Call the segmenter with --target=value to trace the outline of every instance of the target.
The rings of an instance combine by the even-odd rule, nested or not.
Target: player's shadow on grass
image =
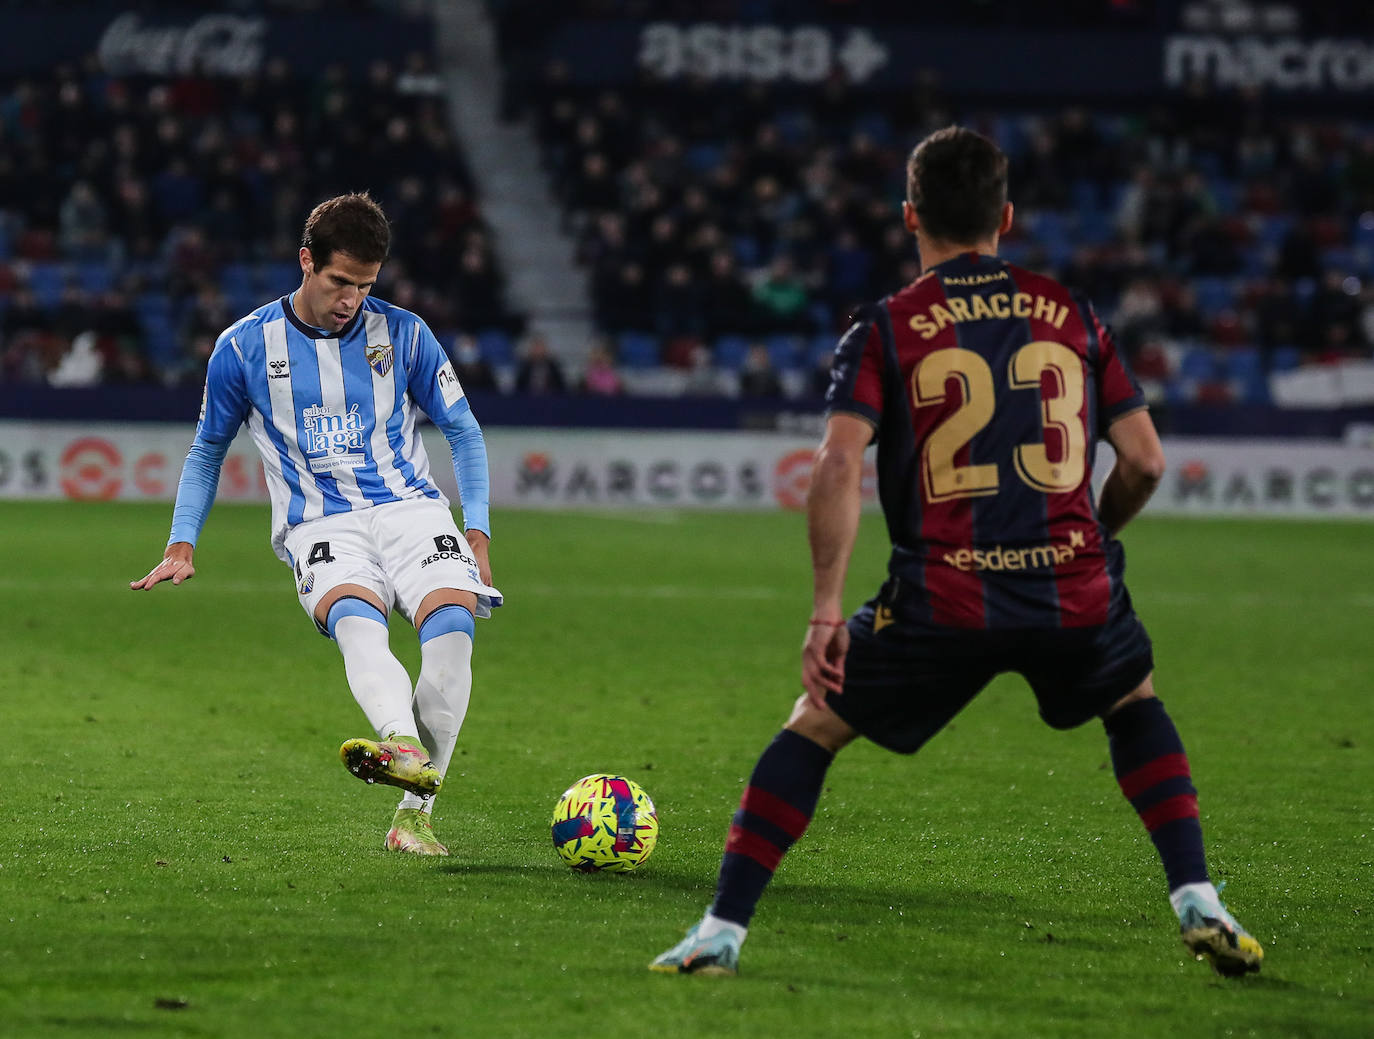
[[[435,866],[435,872],[461,876],[493,875],[559,877],[566,875],[572,871],[558,865],[508,863],[458,862],[449,861]]]

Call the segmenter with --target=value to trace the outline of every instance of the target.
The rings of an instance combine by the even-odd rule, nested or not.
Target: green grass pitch
[[[1157,688],[1178,723],[1193,763],[1213,869],[1233,910],[1268,950],[1262,974],[1226,982],[1184,954],[1152,846],[1114,784],[1100,725],[1060,734],[1042,725],[1020,680],[1003,677],[914,759],[856,744],[837,760],[811,830],[785,862],[758,914],[736,979],[668,978],[645,970],[708,903],[724,834],[747,773],[793,701],[810,588],[802,517],[782,514],[497,512],[493,565],[509,604],[478,629],[473,704],[435,821],[454,856],[428,861],[386,854],[380,845],[395,799],[348,776],[334,756],[342,739],[367,733],[332,646],[313,632],[268,546],[265,508],[220,506],[210,517],[192,583],[134,595],[126,586],[158,559],[169,507],[4,503],[0,594],[0,700],[4,713],[0,928],[0,1033],[18,1036],[834,1036],[1367,1036],[1374,1032],[1374,840],[1374,531],[1356,524],[1141,520],[1126,533],[1132,592],[1157,645]],[[562,789],[590,771],[625,772],[656,799],[663,831],[652,859],[632,876],[576,875],[561,866],[550,845],[547,820]],[[851,605],[877,588],[886,552],[882,524],[870,515],[850,575]],[[412,631],[394,620],[393,643],[413,673],[418,658]]]

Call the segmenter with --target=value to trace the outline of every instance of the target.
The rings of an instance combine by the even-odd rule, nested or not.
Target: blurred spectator
[[[110,259],[107,232],[107,215],[104,205],[88,181],[80,180],[73,184],[60,209],[58,239],[60,247],[66,256],[78,261],[106,261]]]
[[[472,335],[460,334],[455,338],[452,356],[455,370],[460,384],[466,391],[495,391],[498,387],[494,371],[487,359],[482,356],[478,342]]]
[[[586,394],[602,396],[613,396],[621,394],[624,388],[622,380],[615,368],[610,351],[604,343],[597,342],[591,346],[580,382],[580,391]]]
[[[683,393],[690,396],[720,396],[726,394],[730,388],[724,374],[716,367],[709,347],[699,341],[690,350]]]
[[[665,338],[698,335],[705,330],[705,322],[702,311],[702,295],[690,267],[684,263],[675,263],[669,266],[656,292],[654,304],[655,330]]]
[[[784,395],[781,380],[772,364],[768,349],[765,344],[754,344],[749,347],[740,376],[740,393],[743,398],[778,398]]]
[[[454,292],[458,307],[457,319],[465,327],[473,329],[512,329],[515,323],[503,304],[504,291],[501,279],[494,266],[489,251],[480,244],[471,243],[461,253]]]
[[[753,299],[768,325],[783,330],[800,330],[805,324],[805,315],[808,299],[806,287],[795,273],[793,263],[789,257],[779,256],[770,265],[766,272],[756,283],[753,290]]]
[[[97,347],[97,337],[95,331],[86,331],[77,335],[71,342],[71,346],[48,375],[49,384],[56,387],[84,387],[93,386],[100,383],[104,361]]]
[[[812,370],[809,389],[812,396],[819,398],[825,397],[832,383],[834,352],[825,352],[817,360]]]
[[[628,261],[606,265],[593,280],[593,305],[598,322],[603,329],[610,332],[648,331],[654,327],[654,311],[643,268],[638,262]]]
[[[709,273],[703,286],[702,301],[705,331],[712,336],[727,334],[747,334],[758,325],[753,315],[753,296],[740,277],[733,255],[729,251],[721,249],[711,254]]]
[[[0,245],[16,258],[78,267],[88,294],[116,285],[140,297],[139,322],[156,315],[159,363],[199,368],[193,359],[213,319],[189,320],[180,302],[202,296],[206,284],[221,285],[233,295],[233,309],[260,302],[261,290],[288,292],[280,273],[293,267],[300,221],[314,202],[334,191],[368,188],[389,205],[395,197],[393,219],[416,232],[399,234],[387,277],[409,280],[416,310],[436,328],[460,319],[465,327],[519,331],[524,319],[508,311],[487,228],[473,199],[472,180],[453,140],[438,79],[425,55],[412,55],[399,75],[388,62],[374,62],[354,78],[341,66],[328,67],[315,84],[297,84],[287,61],[271,57],[260,74],[226,79],[189,73],[168,78],[95,75],[99,62],[61,64],[27,80],[0,75]],[[42,292],[39,319],[26,333],[22,350],[6,341],[6,377],[40,378],[52,364],[40,360],[39,340],[53,334],[63,355],[77,330]],[[100,332],[97,343],[106,377],[178,378],[177,372],[150,372],[140,351],[115,364],[126,353]],[[170,303],[171,333],[164,321]]]
[[[515,388],[517,392],[534,395],[551,395],[564,393],[566,389],[565,377],[560,363],[553,354],[547,341],[542,334],[534,333],[530,337],[517,370]]]

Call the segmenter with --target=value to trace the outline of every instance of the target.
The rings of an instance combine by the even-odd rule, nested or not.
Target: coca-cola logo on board
[[[96,51],[105,72],[117,75],[138,74],[162,75],[187,74],[233,77],[257,74],[263,62],[263,40],[267,27],[266,19],[223,14],[205,15],[189,22],[173,25],[145,25],[138,14],[127,12],[113,19],[102,35]]]

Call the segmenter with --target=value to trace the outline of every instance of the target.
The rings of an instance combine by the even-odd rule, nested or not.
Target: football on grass
[[[635,782],[623,776],[607,774],[593,774],[580,779],[565,791],[556,805],[551,823],[553,844],[562,860],[573,869],[584,872],[629,872],[643,864],[654,849],[658,832],[658,822],[655,807],[646,792]]]

